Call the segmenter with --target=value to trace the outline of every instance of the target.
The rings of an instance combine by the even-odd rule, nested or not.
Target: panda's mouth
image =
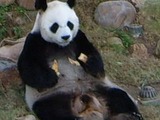
[[[67,46],[70,42],[68,39],[67,41],[63,41],[63,42],[58,41],[58,45],[63,46]]]

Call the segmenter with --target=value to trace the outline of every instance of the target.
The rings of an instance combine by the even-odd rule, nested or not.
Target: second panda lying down
[[[131,96],[126,92],[120,88],[109,81],[105,75],[103,62],[101,57],[99,53],[95,47],[88,40],[86,36],[79,28],[79,21],[77,16],[73,8],[76,0],[69,0],[66,2],[54,1],[47,4],[46,0],[36,0],[35,6],[39,11],[37,15],[36,20],[34,26],[32,30],[27,37],[25,43],[24,47],[18,61],[18,69],[21,77],[26,87],[25,93],[26,101],[28,106],[37,116],[41,120],[141,120],[143,119],[139,111],[135,102]],[[82,53],[85,57],[85,60],[80,59]]]

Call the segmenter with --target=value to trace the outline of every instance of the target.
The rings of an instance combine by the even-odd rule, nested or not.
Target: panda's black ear
[[[37,10],[41,10],[45,11],[47,8],[47,1],[45,0],[36,0],[35,3],[35,7]]]
[[[71,9],[72,8],[75,6],[76,0],[68,0],[67,3]]]

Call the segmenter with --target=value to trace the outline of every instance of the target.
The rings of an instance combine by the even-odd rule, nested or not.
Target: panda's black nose
[[[70,37],[70,35],[68,35],[60,37],[64,40],[68,40]]]

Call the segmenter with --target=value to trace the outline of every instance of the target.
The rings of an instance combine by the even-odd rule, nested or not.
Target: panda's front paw
[[[52,87],[56,85],[58,81],[58,77],[55,71],[49,68],[49,69],[46,73],[46,75],[44,79],[44,83],[43,81],[44,86],[48,88]],[[46,79],[45,80],[45,78],[46,78]]]
[[[47,78],[48,78],[46,82],[46,83],[48,87],[52,87],[56,85],[58,81],[58,77],[55,71],[51,69],[49,69]]]
[[[89,57],[87,61],[86,62],[85,64],[84,62],[80,61],[80,63],[86,72],[87,72],[93,76],[99,78],[101,78],[105,76],[104,65],[103,67],[103,62],[98,59],[99,58],[93,57]]]

